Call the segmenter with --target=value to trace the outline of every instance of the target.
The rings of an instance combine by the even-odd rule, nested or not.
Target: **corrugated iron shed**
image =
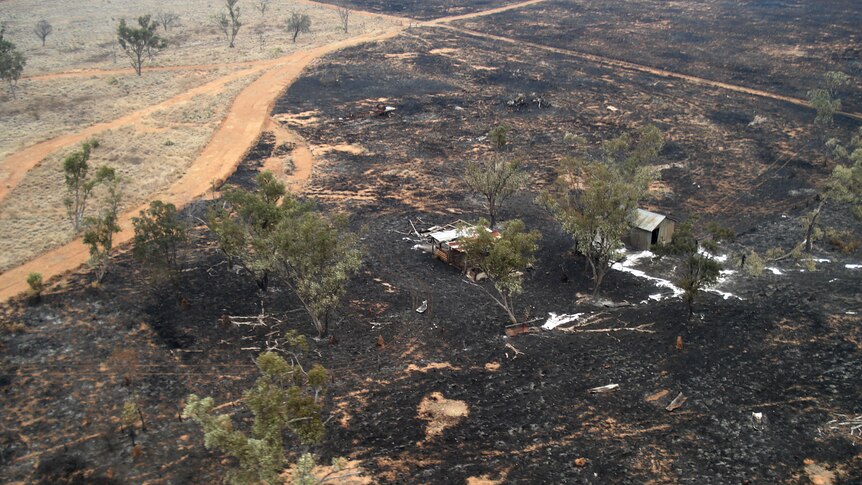
[[[666,216],[641,209],[637,209],[634,217],[631,223],[633,227],[646,231],[652,232],[656,228],[666,219]]]

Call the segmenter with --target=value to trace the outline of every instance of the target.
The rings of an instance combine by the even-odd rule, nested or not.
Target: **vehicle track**
[[[564,49],[512,38],[462,28],[442,23],[428,23],[429,26],[444,28],[467,35],[521,46],[525,46],[612,67],[649,74],[654,76],[682,80],[694,84],[718,88],[730,91],[783,102],[809,109],[813,109],[810,103],[806,100],[723,82],[651,67],[626,61],[568,49]],[[862,113],[838,111],[836,115],[862,121]]]
[[[340,49],[368,42],[386,40],[405,30],[404,25],[321,46],[306,52],[295,53],[273,61],[260,61],[262,65],[252,64],[253,68],[267,71],[238,95],[225,119],[209,142],[180,180],[166,190],[152,195],[151,199],[160,199],[182,207],[208,191],[214,183],[226,180],[233,172],[269,122],[269,114],[277,98],[296,80],[307,65],[317,58]],[[530,0],[484,11],[421,22],[406,18],[383,16],[407,21],[411,25],[445,28],[464,34],[497,41],[526,46],[617,68],[650,74],[784,102],[810,109],[810,103],[800,99],[722,82],[650,67],[629,62],[475,31],[447,25],[454,21],[480,17],[541,3],[546,0]],[[0,275],[0,300],[4,300],[27,290],[26,277],[31,272],[40,272],[45,279],[77,268],[88,260],[87,250],[78,237],[65,245],[52,250]],[[82,140],[106,128],[96,125],[80,132],[44,142],[9,157],[0,164],[0,171],[10,158],[21,155],[17,160],[30,167],[23,171],[16,168],[14,176],[0,179],[0,199],[36,164],[51,152]],[[129,241],[133,235],[130,219],[147,206],[143,205],[125,214],[120,218],[121,232],[115,236],[115,246]],[[303,168],[288,179],[293,184],[302,184],[311,174],[310,158],[303,152]],[[299,150],[308,150],[307,146],[298,135],[285,128],[284,134],[297,141]],[[843,116],[862,121],[862,113],[839,112]],[[149,107],[125,117],[142,117],[141,113],[160,108]],[[53,148],[45,153],[37,149],[39,145]],[[377,15],[367,12],[353,11],[360,15]],[[173,98],[189,97],[190,91]],[[121,124],[134,123],[134,118]],[[20,154],[28,152],[30,158]],[[210,83],[219,83],[223,78]],[[303,3],[317,3],[308,0]]]
[[[247,152],[251,149],[266,125],[276,100],[300,75],[306,66],[317,58],[337,50],[367,42],[380,41],[393,37],[402,31],[402,26],[382,31],[377,31],[282,58],[279,65],[266,71],[236,97],[228,114],[209,142],[183,176],[169,188],[151,196],[151,200],[159,199],[182,207],[211,189],[213,185],[224,181],[232,174]],[[0,300],[5,300],[27,290],[26,277],[30,272],[39,272],[46,279],[77,268],[86,262],[89,257],[87,248],[79,237],[70,242],[47,252],[21,265],[0,274]],[[122,215],[118,223],[122,229],[114,238],[114,245],[118,246],[132,239],[133,233],[131,218],[136,216],[149,205],[144,204]],[[299,183],[298,177],[309,177],[311,173],[310,167],[306,170],[298,170],[289,180],[293,183]],[[90,133],[89,129],[70,137],[84,140]]]

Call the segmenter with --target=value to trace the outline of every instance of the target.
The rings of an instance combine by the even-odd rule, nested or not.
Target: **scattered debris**
[[[836,414],[837,418],[833,419],[826,423],[827,430],[836,431],[845,430],[852,436],[857,436],[862,437],[862,414],[854,417],[849,417],[845,415]]]
[[[767,122],[767,118],[765,116],[759,115],[755,115],[753,119],[748,125],[750,127],[754,127],[758,126]]]
[[[517,358],[518,355],[524,355],[524,353],[523,352],[519,350],[510,343],[506,343],[506,347],[512,350],[514,353],[513,359]],[[508,358],[508,353],[506,353],[506,357]]]
[[[529,333],[535,333],[539,331],[539,329],[535,327],[532,327],[525,323],[520,323],[516,324],[505,326],[505,335],[509,337],[513,337],[519,335]]]
[[[428,308],[428,302],[427,300],[423,300],[421,306],[416,309],[416,312],[422,314],[426,312]]]
[[[585,458],[581,457],[574,459],[574,465],[577,467],[582,468],[587,466],[589,462],[589,460]]]
[[[392,112],[396,110],[396,107],[388,106],[382,103],[377,103],[374,107],[370,112],[372,116],[383,117],[389,117]]]
[[[683,406],[687,399],[686,395],[685,397],[681,391],[671,402],[665,409],[669,412],[671,412]]]
[[[753,427],[758,430],[764,430],[767,422],[766,417],[763,412],[751,412],[751,416]]]
[[[609,385],[601,386],[589,389],[588,392],[593,394],[610,392],[619,388],[619,384],[607,384]]]
[[[558,315],[552,312],[553,313],[549,313],[549,317],[546,322],[542,325],[542,329],[551,330],[561,325],[577,321],[584,315],[584,313],[568,314],[564,314]]]
[[[676,350],[681,351],[683,350],[683,340],[681,336],[677,336],[676,340],[675,345]]]
[[[516,96],[508,100],[505,104],[509,107],[516,108],[520,108],[526,105],[526,99],[524,94],[517,94]]]
[[[648,402],[655,402],[663,398],[669,394],[669,390],[664,389],[646,397],[645,400]]]

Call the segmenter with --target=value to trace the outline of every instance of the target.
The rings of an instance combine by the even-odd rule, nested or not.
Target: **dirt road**
[[[132,123],[155,111],[187,100],[198,94],[216,91],[232,80],[254,72],[265,71],[263,75],[238,95],[225,119],[210,141],[181,179],[166,190],[150,197],[183,206],[208,191],[213,184],[227,179],[257,139],[262,130],[270,123],[269,114],[277,97],[292,84],[310,62],[333,51],[367,42],[385,40],[399,34],[406,27],[400,26],[384,31],[374,32],[274,60],[251,63],[249,69],[236,72],[165,101],[110,122],[92,126],[78,133],[56,138],[33,146],[9,157],[0,164],[0,200],[24,177],[29,170],[50,153],[84,140],[100,131]],[[415,23],[410,19],[402,19],[413,25],[442,27],[469,35],[536,48],[619,68],[637,71],[785,102],[809,108],[809,104],[803,100],[735,85],[653,68],[619,60],[458,28],[447,24],[454,21],[484,16],[536,4],[546,0],[529,0],[485,11]],[[6,299],[26,290],[26,277],[31,272],[40,272],[45,279],[76,268],[87,261],[89,254],[79,238],[0,275],[0,299]],[[309,178],[312,172],[313,156],[299,135],[279,126],[277,136],[297,142],[298,147],[293,154],[298,168],[288,181],[295,187]],[[130,219],[142,210],[143,206],[123,215],[119,223],[123,229],[115,238],[115,246],[132,238]],[[846,116],[862,121],[862,113],[840,113]],[[365,12],[356,12],[361,15],[375,15]]]
[[[282,58],[277,66],[267,71],[237,96],[227,116],[210,141],[181,179],[161,193],[153,194],[151,198],[173,203],[178,206],[184,206],[210,189],[214,181],[223,181],[231,175],[247,151],[253,146],[269,119],[269,114],[280,94],[290,86],[308,64],[319,57],[334,51],[366,42],[386,40],[398,34],[403,29],[399,27],[388,30],[374,32]],[[26,277],[30,272],[40,272],[46,280],[54,276],[79,267],[88,260],[88,250],[78,238],[69,243],[46,253],[26,263],[0,275],[0,299],[7,299],[27,290]],[[131,219],[147,206],[141,206],[120,217],[121,232],[115,236],[115,246],[128,241],[133,237]],[[75,142],[70,139],[84,140],[98,129],[92,128],[65,138],[66,145],[56,141],[58,149]],[[310,177],[311,166],[295,172],[291,181],[296,183],[300,177]]]
[[[95,124],[79,132],[60,136],[38,143],[13,154],[0,161],[0,200],[2,200],[17,186],[30,170],[51,154],[59,150],[73,146],[104,131],[118,128],[139,122],[144,118],[160,110],[166,109],[191,100],[194,96],[218,93],[229,83],[264,70],[272,66],[272,61],[252,67],[237,71],[185,92],[167,100],[130,113],[111,121]]]

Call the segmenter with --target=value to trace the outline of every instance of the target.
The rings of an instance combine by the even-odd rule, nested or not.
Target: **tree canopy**
[[[167,47],[167,42],[157,35],[157,30],[159,26],[158,22],[151,20],[150,14],[137,18],[138,27],[128,26],[125,19],[121,19],[117,32],[119,45],[128,56],[135,71],[139,77],[142,73],[142,66],[146,58],[151,57],[161,50]]]
[[[0,24],[0,78],[7,83],[10,94],[15,98],[17,89],[17,83],[21,76],[26,63],[26,59],[24,55],[18,51],[14,43],[9,41],[4,38],[5,30],[5,25]]]
[[[563,160],[558,170],[555,186],[542,194],[539,199],[552,213],[565,231],[574,238],[576,250],[585,256],[591,269],[594,283],[594,295],[597,294],[604,277],[614,262],[621,258],[622,239],[629,230],[630,217],[648,191],[649,185],[654,179],[654,172],[647,164],[655,160],[663,145],[662,135],[657,128],[650,125],[639,130],[633,135],[627,133],[603,143],[600,156],[595,157],[583,152]]]
[[[535,230],[527,232],[524,223],[520,220],[507,221],[500,232],[492,232],[489,228],[489,222],[481,218],[475,228],[470,230],[471,235],[461,239],[462,248],[466,251],[468,265],[478,268],[485,273],[496,289],[497,296],[485,291],[498,305],[504,309],[512,323],[518,323],[513,304],[513,297],[522,292],[524,272],[533,265],[541,233]],[[468,228],[460,228],[462,232]]]
[[[327,334],[329,317],[343,296],[347,282],[361,265],[362,251],[358,244],[358,236],[347,229],[347,219],[340,217],[328,217],[316,210],[314,202],[301,199],[286,191],[270,172],[263,172],[257,177],[258,190],[230,189],[224,195],[225,205],[209,214],[209,226],[218,238],[220,247],[230,261],[241,265],[252,275],[261,291],[266,290],[270,276],[275,276],[292,290],[302,303],[320,336]]]

